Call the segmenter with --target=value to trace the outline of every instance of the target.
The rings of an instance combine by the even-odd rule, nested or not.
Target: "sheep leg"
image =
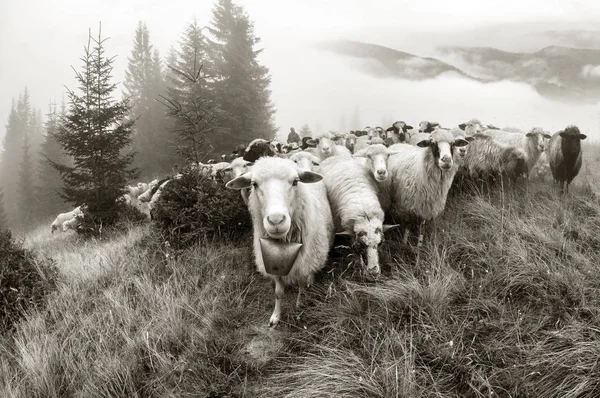
[[[406,227],[403,235],[403,239],[402,243],[405,245],[408,244],[409,229],[410,228]]]
[[[284,286],[281,277],[274,277],[275,287],[275,307],[273,312],[270,318],[269,327],[275,327],[278,323],[280,319],[282,310],[281,308],[282,304],[282,300],[284,297]]]
[[[424,236],[425,220],[421,222],[419,226],[419,234],[417,246],[418,248],[422,247],[423,241]]]
[[[314,282],[315,274],[311,272],[307,277],[306,288],[310,288],[310,287]]]
[[[304,293],[305,295],[305,288],[306,282],[304,281],[300,281],[302,282],[299,282],[297,299],[296,300],[296,306],[297,308],[301,308],[302,304],[302,297]]]

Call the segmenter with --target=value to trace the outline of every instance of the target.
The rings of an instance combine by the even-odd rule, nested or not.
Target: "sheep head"
[[[231,162],[230,166],[222,170],[224,172],[230,172],[233,178],[236,178],[245,173],[249,171],[249,168],[255,163],[244,160],[242,157],[238,157]]]
[[[535,148],[536,147],[539,152],[544,152],[546,143],[544,139],[549,139],[552,137],[545,131],[539,127],[533,127],[526,135]]]
[[[423,140],[417,143],[417,146],[430,149],[436,165],[443,171],[451,170],[454,165],[453,158],[454,148],[468,145],[468,140],[461,138],[455,138],[450,131],[443,129],[436,129],[431,135],[430,139]]]
[[[465,140],[469,142],[474,141],[472,140],[476,139],[471,136],[466,136],[464,131],[458,128],[455,128],[450,130],[455,139],[460,138]],[[461,159],[465,157],[467,153],[468,146],[466,144],[465,146],[461,146],[457,147],[458,152],[459,156]]]
[[[312,154],[308,152],[300,152],[293,154],[290,158],[297,166],[300,170],[315,171],[316,167],[321,166],[318,158]]]
[[[310,145],[315,145],[318,150],[325,156],[330,156],[333,152],[333,135],[329,133],[325,133],[315,138],[309,140],[306,142]]]
[[[581,146],[581,141],[587,138],[586,134],[581,134],[579,128],[572,125],[567,127],[563,131],[559,132],[559,136],[562,138],[562,142],[561,147],[563,153],[572,154],[579,154]]]
[[[468,121],[469,122],[459,124],[459,128],[465,132],[465,135],[470,136],[477,134],[481,134],[482,133],[484,129],[484,125],[477,119],[472,119]]]
[[[228,182],[225,186],[230,189],[238,189],[251,188],[248,201],[248,206],[259,213],[252,216],[262,220],[262,225],[268,237],[275,239],[285,239],[291,229],[297,200],[302,184],[314,183],[322,180],[322,175],[312,172],[298,169],[294,163],[288,159],[270,157],[258,159],[252,170]]]
[[[374,144],[376,145],[371,145],[359,151],[352,156],[367,158],[367,163],[374,178],[380,182],[384,181],[388,178],[387,161],[390,156],[399,152],[397,152],[389,149],[381,144]]]
[[[378,252],[379,247],[384,240],[384,233],[389,230],[400,225],[387,225],[383,224],[382,220],[376,217],[369,217],[365,215],[365,217],[359,217],[354,223],[352,229],[338,233],[336,235],[348,235],[354,238],[353,246],[355,250],[360,253],[361,262],[365,262],[364,256],[366,259],[366,267],[368,274],[376,278],[380,273],[379,257]]]

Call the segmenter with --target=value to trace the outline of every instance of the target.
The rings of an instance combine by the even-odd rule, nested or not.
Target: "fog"
[[[403,120],[415,126],[421,120],[437,121],[444,126],[451,127],[474,117],[497,126],[513,126],[529,129],[535,126],[540,126],[552,132],[558,131],[569,124],[577,124],[581,130],[599,139],[600,102],[594,105],[570,105],[542,98],[530,85],[505,81],[494,83],[482,83],[462,78],[451,72],[438,78],[421,81],[410,81],[391,78],[373,78],[362,71],[374,67],[375,62],[340,56],[312,48],[308,43],[297,43],[287,50],[281,49],[280,71],[273,71],[273,99],[278,107],[278,120],[291,121],[296,128],[306,121],[313,129],[318,123],[323,129],[337,129],[341,127],[343,116],[348,126],[357,105],[360,113],[361,127],[382,125],[391,120]],[[298,54],[302,54],[302,58],[311,62],[298,62]],[[287,133],[290,126],[282,125],[282,133]]]
[[[332,39],[353,39],[387,46],[421,56],[433,55],[438,45],[485,45],[512,51],[534,51],[551,44],[590,44],[589,33],[576,30],[596,26],[600,20],[600,7],[592,0],[549,2],[542,0],[443,1],[439,0],[413,1],[356,0],[304,1],[239,0],[255,23],[255,32],[261,39],[261,62],[270,68],[272,79],[272,99],[277,109],[275,120],[283,136],[292,125],[298,128],[306,121],[313,128],[338,129],[351,120],[355,107],[359,108],[361,125],[379,125],[396,119],[415,124],[424,119],[436,120],[449,127],[473,116],[497,125],[540,126],[555,131],[573,122],[598,138],[600,105],[574,106],[544,99],[527,85],[507,82],[481,84],[450,75],[418,82],[370,77],[363,71],[379,65],[334,55],[312,48],[314,41]],[[5,2],[0,18],[0,123],[6,124],[11,103],[27,85],[30,91],[32,104],[46,113],[50,101],[60,102],[66,87],[75,88],[73,66],[78,69],[89,27],[94,35],[101,20],[108,55],[115,55],[114,80],[121,83],[131,50],[136,24],[141,20],[147,23],[154,44],[165,57],[170,45],[175,45],[186,25],[195,17],[201,26],[210,23],[213,0],[109,0],[23,0]],[[418,65],[406,65],[418,77]],[[595,76],[599,71],[592,66],[586,72]],[[0,142],[5,132],[0,128]]]

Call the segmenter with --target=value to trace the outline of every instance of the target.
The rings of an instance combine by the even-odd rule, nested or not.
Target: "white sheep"
[[[409,134],[408,138],[406,142],[411,145],[415,146],[420,142],[425,141],[430,139],[431,135],[431,133],[421,132],[416,132]]]
[[[334,224],[338,233],[352,236],[355,244],[361,251],[361,263],[365,263],[363,258],[366,254],[366,272],[371,277],[379,277],[380,271],[378,249],[383,240],[383,233],[391,227],[383,224],[385,214],[380,204],[377,193],[378,189],[376,182],[370,175],[370,171],[353,159],[340,157],[332,157],[322,162],[320,170],[326,188],[334,219]]]
[[[377,183],[379,201],[384,211],[389,211],[391,204],[391,198],[390,194],[391,184],[391,180],[389,177],[388,167],[387,163],[389,158],[397,152],[381,144],[375,144],[356,152],[353,156],[359,164],[369,172],[371,177]]]
[[[366,148],[371,145],[380,144],[385,144],[385,143],[384,139],[376,135],[374,137],[364,136],[358,137],[356,141],[356,143],[354,147],[354,153],[358,152]]]
[[[465,123],[463,123],[459,124],[459,128],[464,131],[466,136],[472,136],[476,134],[480,134],[481,133],[487,129],[487,126],[481,123],[482,122],[478,119],[473,118]]]
[[[151,220],[153,219],[152,212],[163,191],[167,184],[171,182],[173,178],[169,178],[163,181],[159,181],[159,184],[152,196],[152,197],[149,203],[148,202],[147,212],[148,213],[144,212],[150,219]],[[175,179],[177,179],[176,176]]]
[[[211,170],[211,175],[212,179],[216,179],[223,172],[230,167],[230,163],[226,162],[220,162],[212,165]]]
[[[526,155],[526,161],[528,170],[532,170],[540,155],[544,152],[546,144],[544,138],[551,138],[551,136],[542,129],[538,127],[533,127],[527,134],[506,132],[502,130],[486,130],[485,134],[502,143],[519,147],[523,149]]]
[[[294,154],[288,158],[293,161],[300,169],[310,171],[317,171],[320,165],[320,160],[314,155],[310,153],[305,151],[301,151]]]
[[[300,305],[305,286],[310,285],[314,279],[314,274],[324,267],[328,257],[328,253],[333,243],[334,231],[332,215],[325,187],[321,181],[323,177],[316,173],[298,169],[292,160],[266,157],[257,160],[251,171],[227,183],[226,187],[232,189],[240,189],[252,187],[248,205],[253,222],[253,246],[256,265],[259,272],[273,280],[275,284],[275,306],[268,325],[273,326],[278,324],[282,313],[281,302],[284,296],[285,284],[299,284],[299,290],[296,305]],[[289,243],[293,242],[303,244],[289,273],[284,276],[268,274],[265,268],[260,242],[261,238]]]
[[[76,230],[78,225],[80,224],[84,217],[83,214],[77,214],[76,216],[69,220],[65,221],[62,225],[62,231],[65,232],[69,229]]]
[[[465,169],[465,174],[471,178],[482,179],[496,178],[501,177],[513,182],[520,176],[526,174],[527,170],[526,161],[526,155],[522,148],[512,145],[505,144],[497,141],[488,136],[487,132],[482,134],[477,134],[472,137],[475,139],[470,142],[468,150],[462,162]]]
[[[140,190],[140,192],[144,192],[148,189],[148,185],[147,183],[139,182],[137,185]]]
[[[243,157],[239,157],[234,159],[231,163],[229,167],[223,170],[225,172],[231,172],[231,179],[236,178],[243,174],[244,174],[250,170],[254,163],[255,162],[250,162],[243,159]],[[241,189],[240,192],[242,199],[247,206],[248,201],[249,189]]]
[[[51,225],[51,233],[58,229],[62,229],[62,227],[65,221],[68,221],[78,216],[83,216],[87,208],[86,204],[79,206],[69,212],[61,213],[58,215]]]
[[[308,145],[316,145],[316,152],[315,154],[321,161],[329,157],[334,156],[342,156],[351,157],[352,155],[348,149],[344,146],[339,145],[335,145],[332,141],[334,137],[332,133],[327,132],[315,136],[314,138],[307,141]]]
[[[140,188],[137,186],[133,186],[127,185],[125,189],[127,190],[129,194],[132,199],[137,199],[138,197],[142,192],[141,188]]]
[[[391,174],[392,188],[392,201],[396,214],[402,219],[406,221],[416,216],[422,227],[426,222],[435,218],[444,210],[448,192],[458,167],[453,160],[454,147],[466,146],[469,142],[461,138],[455,139],[448,130],[436,129],[429,138],[418,143],[416,147],[411,145],[401,144],[392,145],[389,149],[399,153],[388,160],[388,168]],[[418,244],[422,246],[423,234],[420,230]],[[406,244],[408,237],[408,228],[405,228],[404,240]]]
[[[148,187],[137,199],[141,202],[145,203],[150,201],[151,200],[154,189],[157,185],[158,184],[158,180],[156,179],[147,184]]]

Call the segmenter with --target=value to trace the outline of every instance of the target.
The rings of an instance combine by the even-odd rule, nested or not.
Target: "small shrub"
[[[90,207],[89,210],[84,212],[84,217],[77,228],[77,232],[84,237],[94,237],[98,238],[104,236],[110,231],[125,231],[133,224],[139,224],[146,221],[147,217],[137,209],[131,206],[126,205],[123,200],[117,203],[107,204],[102,208],[94,208]]]
[[[153,211],[153,219],[161,229],[167,240],[174,246],[179,248],[186,247],[200,240],[220,237],[233,238],[250,232],[252,227],[250,216],[239,192],[225,188],[225,181],[221,179],[214,180],[191,171],[184,173],[181,178],[172,181],[166,185]]]
[[[0,334],[12,330],[17,321],[27,311],[43,304],[47,295],[55,290],[58,271],[54,263],[49,260],[43,262],[43,270],[39,265],[33,253],[23,248],[14,240],[9,230],[0,231]]]

